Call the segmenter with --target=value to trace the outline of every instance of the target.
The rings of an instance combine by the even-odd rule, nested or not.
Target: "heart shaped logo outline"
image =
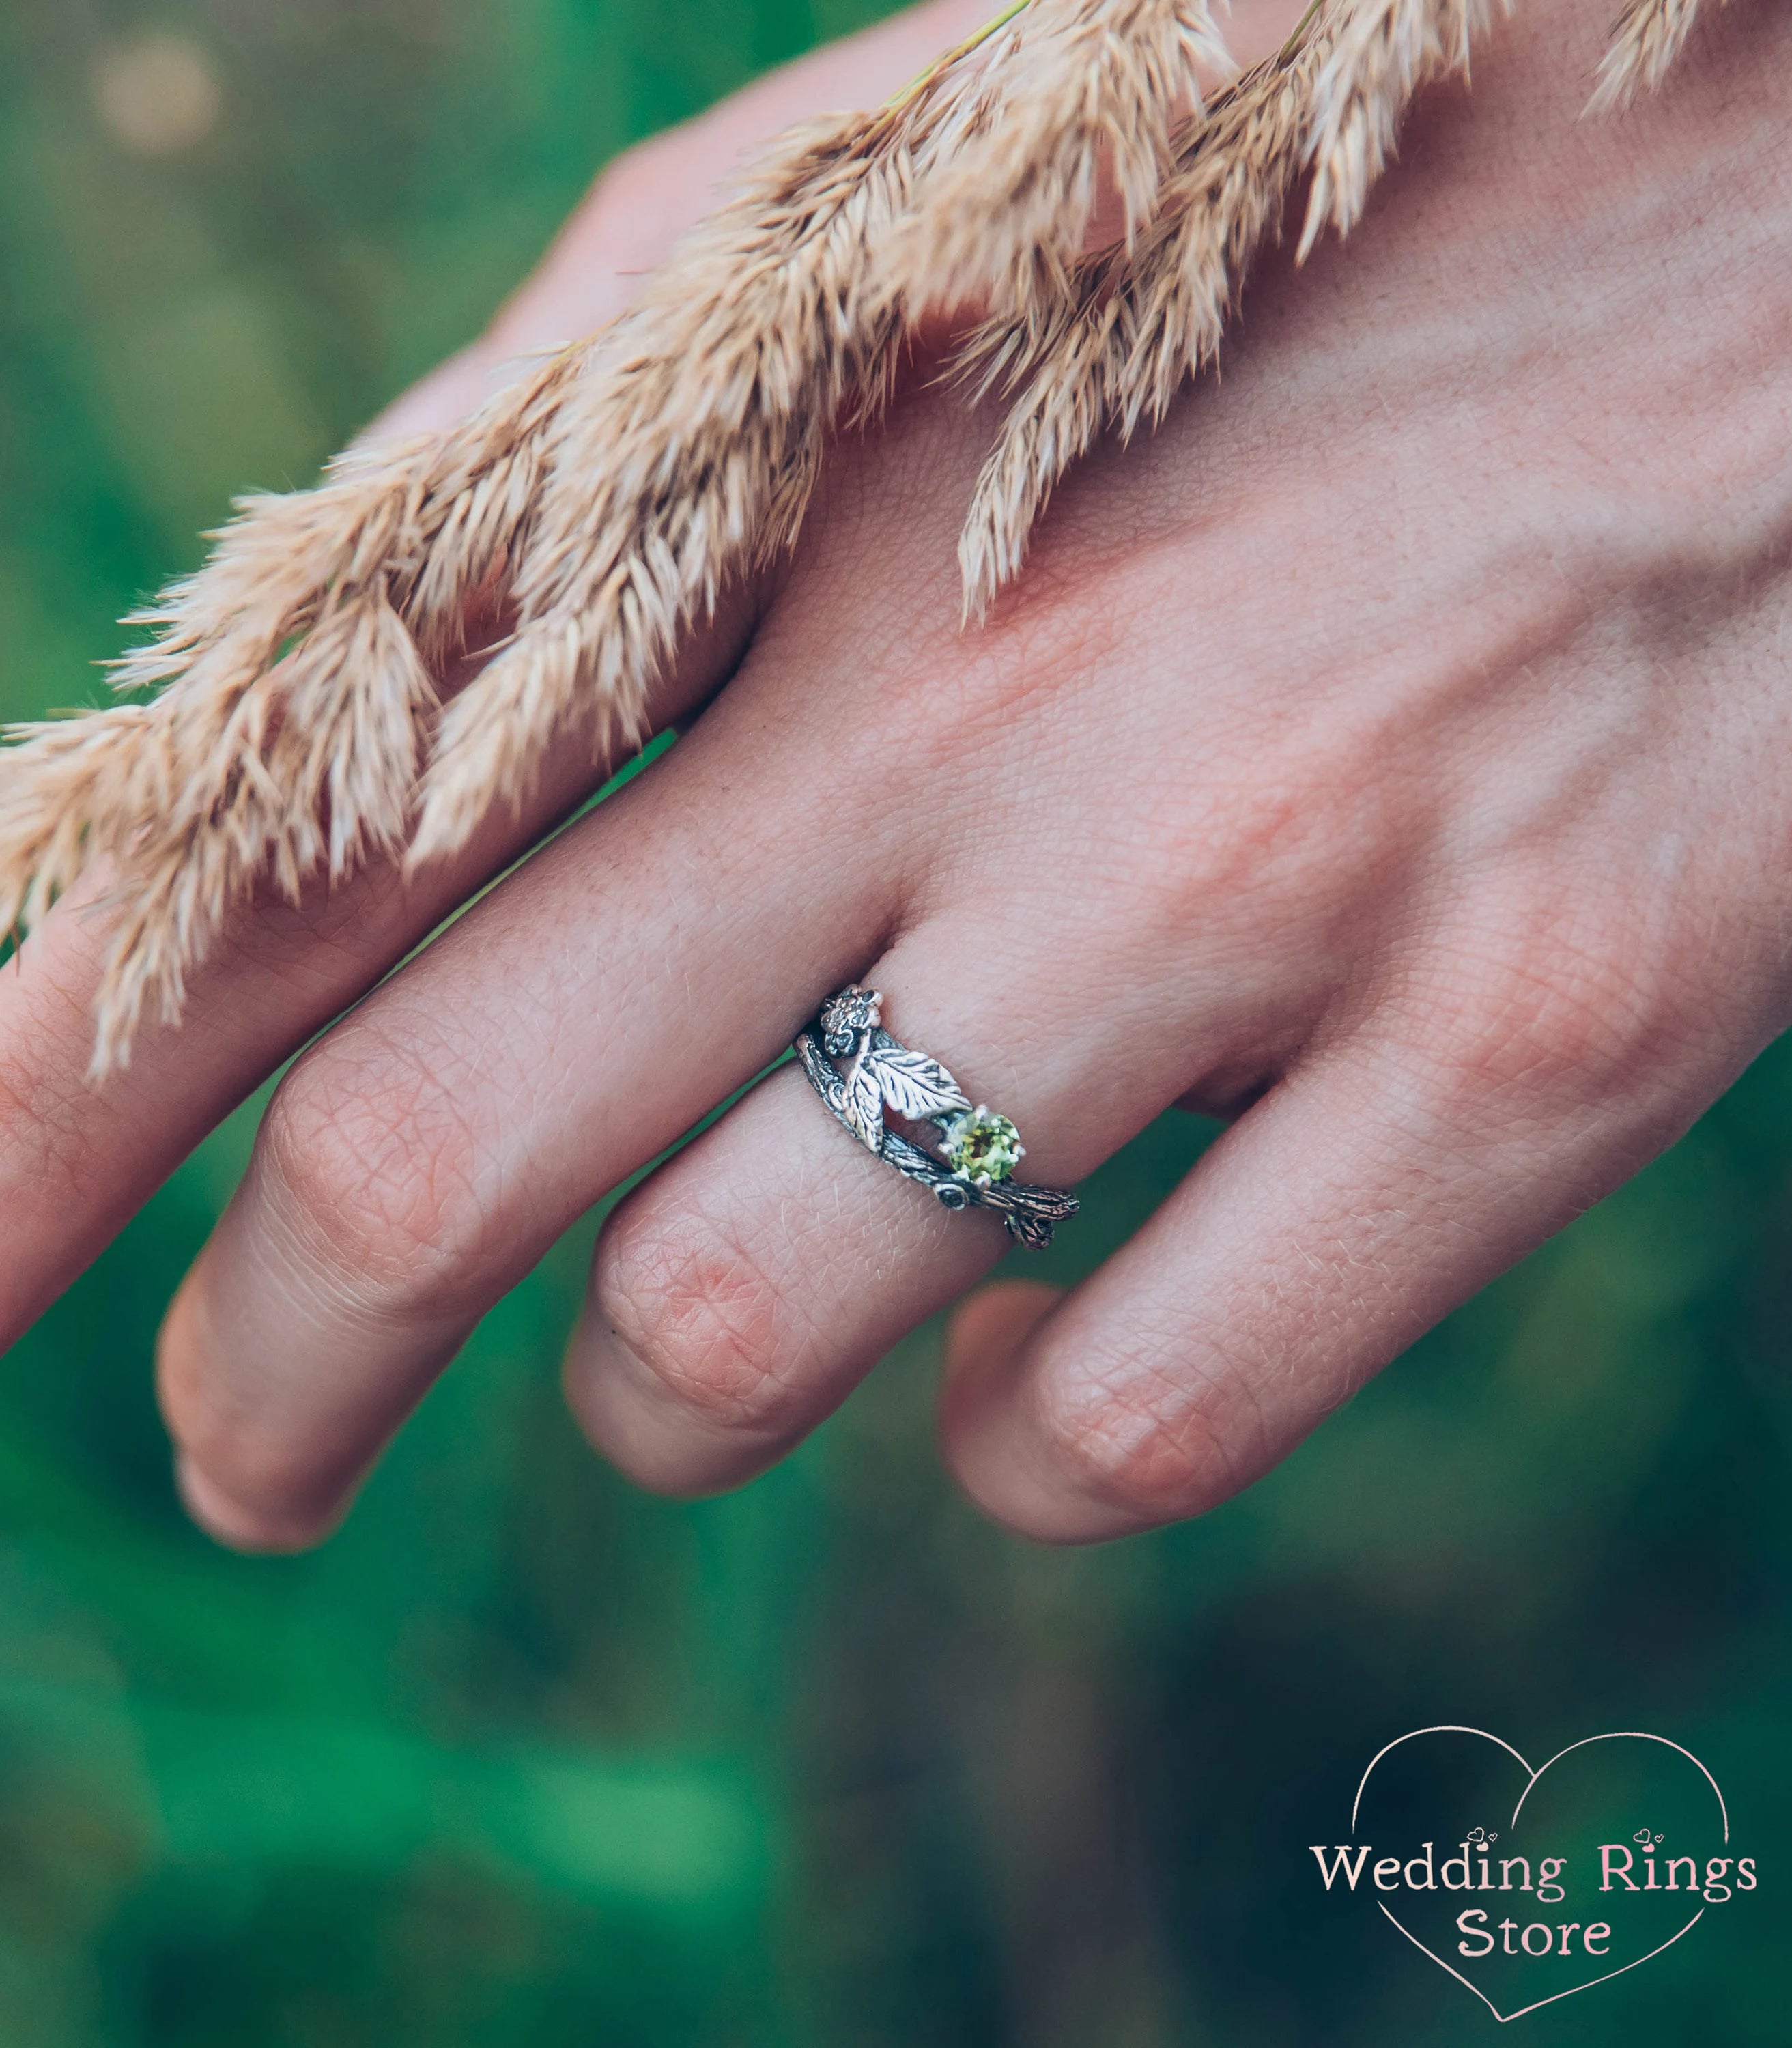
[[[1725,1845],[1730,1838],[1727,1804],[1712,1774],[1694,1754],[1670,1739],[1643,1731],[1610,1731],[1569,1744],[1534,1770],[1513,1746],[1487,1731],[1458,1724],[1442,1724],[1412,1731],[1384,1746],[1369,1763],[1359,1784],[1351,1813],[1352,1833],[1356,1833],[1362,1798],[1372,1774],[1383,1759],[1403,1744],[1432,1734],[1464,1733],[1483,1738],[1507,1752],[1527,1774],[1527,1782],[1514,1809],[1507,1828],[1514,1827],[1532,1790],[1553,1764],[1578,1749],[1606,1740],[1639,1740],[1658,1743],[1687,1758],[1708,1781],[1718,1804]],[[1414,1947],[1477,1997],[1503,2024],[1635,1969],[1661,1953],[1689,1932],[1704,1915],[1703,1906],[1678,1932],[1653,1950],[1610,1972],[1507,2014],[1500,2012],[1486,1993],[1421,1941],[1379,1899],[1379,1909]]]

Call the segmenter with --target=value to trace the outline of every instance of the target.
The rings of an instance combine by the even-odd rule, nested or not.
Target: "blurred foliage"
[[[1351,1787],[1380,1744],[1425,1721],[1474,1722],[1537,1754],[1612,1725],[1658,1729],[1707,1758],[1758,1852],[1791,1821],[1780,1737],[1787,1709],[1792,1057],[1767,1057],[1671,1155],[1422,1344],[1273,1476],[1204,1522],[1086,1554],[1032,1552],[982,1525],[948,1491],[929,1445],[933,1333],[912,1340],[798,1456],[738,1496],[693,1507],[643,1498],[594,1463],[560,1410],[554,1365],[580,1288],[589,1225],[496,1310],[377,1474],[344,1532],[312,1557],[252,1562],[214,1550],[178,1514],[148,1381],[157,1314],[242,1166],[254,1105],[210,1142],[0,1370],[0,2042],[6,2048],[354,2048],[354,2043],[1053,2047],[1460,2042],[1493,2022],[1356,1903],[1319,1895],[1305,1844],[1344,1838]],[[875,8],[859,0],[6,0],[0,25],[0,708],[14,716],[90,697],[120,611],[196,554],[235,490],[297,482],[403,382],[476,330],[607,153]],[[1784,1991],[1771,1853],[1763,1887],[1642,1972],[1524,2022],[1549,2042],[1728,2044],[1782,2039]],[[1067,1278],[1118,1242],[1193,1162],[1206,1127],[1173,1115],[1096,1177],[1051,1269]]]

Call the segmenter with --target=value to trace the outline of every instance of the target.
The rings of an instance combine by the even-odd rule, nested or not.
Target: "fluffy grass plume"
[[[1415,92],[1430,79],[1468,65],[1470,40],[1486,25],[1486,0],[1341,0],[1315,11],[1278,56],[1257,67],[1185,126],[1153,219],[1134,246],[1106,251],[1078,265],[1043,309],[986,323],[960,360],[980,396],[999,388],[1012,399],[996,444],[982,471],[959,545],[966,616],[976,619],[1021,568],[1029,537],[1057,481],[1104,431],[1129,439],[1142,424],[1158,424],[1183,382],[1212,363],[1255,254],[1280,228],[1290,191],[1303,167],[1313,172],[1299,254],[1304,258],[1328,223],[1345,235],[1360,217],[1370,188],[1390,160],[1400,123]]]
[[[578,715],[600,720],[604,739],[636,742],[646,735],[646,692],[694,615],[713,606],[723,582],[793,540],[806,509],[828,435],[844,408],[871,417],[890,390],[906,335],[898,308],[879,299],[871,255],[905,208],[930,126],[925,106],[878,120],[849,116],[778,150],[762,175],[697,233],[595,349],[556,412],[527,539],[508,592],[518,622],[507,644],[443,713],[422,789],[412,861],[433,859],[461,845],[494,801],[520,801],[549,741]]]
[[[1054,484],[1098,433],[1157,423],[1186,378],[1212,362],[1254,255],[1274,235],[1301,170],[1313,173],[1301,253],[1328,224],[1348,232],[1392,151],[1406,107],[1427,80],[1464,65],[1492,0],[1319,0],[1282,52],[1202,105],[1200,84],[1231,69],[1205,0],[1030,0],[943,58],[891,105],[788,134],[608,329],[553,357],[453,430],[339,460],[314,491],[242,500],[206,565],[134,620],[154,637],[117,665],[117,687],[157,696],[14,731],[0,758],[0,929],[37,924],[61,893],[104,871],[114,918],[96,1010],[95,1075],[122,1063],[147,1011],[177,1017],[187,979],[233,908],[266,886],[293,897],[320,874],[338,881],[371,859],[427,861],[460,848],[495,804],[521,802],[549,745],[572,729],[607,750],[643,735],[649,686],[720,591],[794,538],[835,428],[880,412],[919,316],[937,305],[984,307],[963,363],[977,386],[1007,394],[1010,409],[976,489],[960,546],[968,613],[976,616],[1020,567],[1028,535]],[[1695,0],[1631,0],[1601,77],[1607,101],[1657,79],[1684,44]],[[436,684],[479,619],[508,627],[478,677],[444,708]],[[1112,246],[1084,252],[1107,194],[1118,200]]]
[[[983,304],[1010,311],[1035,306],[1061,291],[1106,185],[1118,200],[1127,239],[1151,213],[1172,159],[1171,128],[1183,114],[1201,108],[1203,78],[1227,80],[1236,69],[1204,0],[1035,0],[991,41],[974,85],[959,95],[941,134],[940,163],[925,200],[900,223],[884,258],[890,289],[910,305]]]
[[[1061,296],[1040,315],[986,323],[959,359],[979,396],[1000,388],[1013,401],[979,479],[959,545],[965,614],[976,619],[1021,568],[1029,537],[1057,481],[1105,430],[1129,438],[1142,422],[1158,424],[1185,380],[1211,363],[1253,258],[1266,239],[1278,232],[1287,195],[1304,160],[1313,82],[1330,54],[1329,33],[1321,25],[1307,41],[1248,72],[1185,130],[1157,214],[1132,248],[1102,252],[1076,266]]]
[[[1369,191],[1387,165],[1406,108],[1419,87],[1440,76],[1468,68],[1471,41],[1486,30],[1491,0],[1357,0],[1340,10],[1330,48],[1313,82],[1305,153],[1313,173],[1298,254],[1306,257],[1328,222],[1342,235],[1360,219]]]
[[[38,922],[55,898],[103,863],[118,913],[97,1007],[96,1075],[123,1061],[148,1005],[176,1017],[185,982],[232,907],[266,882],[292,895],[320,870],[338,880],[373,854],[429,857],[460,845],[494,801],[519,800],[550,736],[576,715],[603,740],[639,734],[646,686],[682,628],[730,576],[791,537],[802,518],[824,439],[844,407],[874,413],[894,371],[902,317],[875,279],[869,251],[906,206],[917,158],[961,84],[956,52],[890,110],[841,118],[783,138],[739,192],[664,267],[636,308],[596,338],[564,351],[460,428],[368,457],[346,456],[316,491],[244,500],[206,566],[134,619],[157,637],[118,665],[117,687],[159,686],[157,700],[19,729],[0,762],[0,929]],[[438,721],[432,678],[460,647],[473,611],[514,616],[510,640]]]

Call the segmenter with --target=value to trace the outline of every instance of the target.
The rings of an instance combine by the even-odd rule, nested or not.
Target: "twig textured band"
[[[902,1046],[882,1025],[879,993],[851,984],[830,999],[813,1024],[798,1035],[794,1046],[813,1088],[838,1121],[871,1152],[930,1190],[949,1209],[981,1205],[999,1213],[1010,1235],[1034,1249],[1049,1245],[1055,1224],[1076,1214],[1079,1202],[1066,1192],[1013,1181],[1012,1169],[1025,1154],[1014,1123],[984,1105],[973,1106],[948,1071],[930,1057]],[[910,1121],[937,1124],[943,1158],[914,1144],[884,1122],[886,1107]]]

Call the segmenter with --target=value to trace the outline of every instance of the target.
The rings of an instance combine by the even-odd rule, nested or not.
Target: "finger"
[[[1405,1033],[1359,1036],[1286,1080],[1217,1142],[1181,1189],[1128,1245],[1043,1318],[1018,1347],[992,1339],[960,1346],[942,1398],[942,1435],[950,1467],[975,1502],[1010,1526],[1045,1542],[1096,1541],[1201,1512],[1250,1483],[1433,1323],[1621,1180],[1674,1136],[1725,1076],[1674,1073],[1649,1028],[1612,1014],[1590,1027],[1570,1001],[1540,1005],[1514,976],[1514,1002],[1476,1010],[1429,1043]]]
[[[594,1445],[637,1483],[664,1493],[697,1496],[740,1484],[778,1460],[837,1406],[872,1363],[913,1326],[976,1282],[1005,1248],[1001,1227],[980,1212],[955,1215],[866,1152],[824,1111],[800,1071],[784,1069],[619,1204],[599,1239],[588,1301],[566,1353],[563,1379],[569,1406]]]
[[[654,1156],[779,1053],[813,1003],[817,977],[846,979],[886,918],[890,880],[871,819],[866,858],[816,860],[837,817],[838,775],[799,776],[776,805],[766,803],[754,735],[766,720],[757,699],[731,690],[662,763],[507,879],[298,1062],[274,1097],[244,1182],[170,1311],[159,1356],[163,1406],[190,1468],[188,1492],[196,1511],[231,1540],[277,1546],[311,1539],[327,1526],[389,1434],[482,1313],[591,1203]],[[834,721],[821,705],[813,723],[824,735]]]
[[[576,1416],[596,1445],[638,1482],[672,1493],[704,1492],[741,1483],[775,1460],[825,1418],[898,1339],[973,1286],[1010,1245],[1002,1226],[984,1209],[950,1212],[843,1131],[793,1069],[775,1076],[618,1205],[599,1239],[587,1307],[567,1355],[566,1391]],[[943,1061],[966,1093],[1014,1118],[1027,1146],[1024,1179],[1066,1187],[1093,1169],[1202,1074],[1232,1069],[1244,1043],[1266,1057],[1270,1007],[1286,1006],[1216,960],[1170,989],[1117,971],[1100,932],[1073,929],[1044,889],[1037,898],[1013,894],[986,914],[945,916],[918,925],[861,976],[883,994],[885,1023],[902,1043]],[[1055,917],[1060,948],[1047,953],[1034,942]],[[1166,1014],[1200,1019],[1184,1033],[1162,1028]]]
[[[557,750],[522,813],[495,813],[464,851],[406,882],[394,868],[368,869],[334,890],[320,882],[296,906],[277,902],[246,906],[192,979],[180,1028],[149,1026],[138,1035],[130,1068],[95,1086],[87,1078],[93,1031],[91,1010],[110,932],[102,885],[58,905],[0,974],[0,1213],[7,1218],[7,1256],[0,1264],[0,1350],[12,1341],[72,1282],[195,1144],[311,1035],[354,1002],[481,884],[518,856],[586,795],[603,770],[595,755],[573,745]],[[678,670],[660,686],[653,711],[658,723],[677,718],[710,692],[732,663],[745,629],[744,609],[735,603],[689,644]]]
[[[514,859],[588,791],[602,765],[559,749],[522,816],[494,819],[460,858],[432,867],[408,886],[390,872],[365,873],[337,890],[313,890],[297,907],[258,906],[238,920],[193,981],[184,1030],[142,1033],[130,1074],[95,1093],[85,1075],[105,927],[97,886],[52,913],[0,983],[0,1204],[20,1223],[0,1279],[0,1349],[14,1339],[83,1268],[193,1145],[311,1034],[347,1005],[495,871]],[[781,69],[695,121],[630,153],[604,176],[540,269],[478,342],[418,384],[370,427],[363,439],[387,438],[447,425],[509,381],[529,353],[603,324],[634,297],[641,277],[712,202],[713,189],[751,145],[819,103],[882,97],[968,23],[981,0],[941,0]],[[685,715],[731,664],[743,636],[739,611],[690,638],[677,676],[655,693],[657,721]]]
[[[891,1235],[909,1236],[919,1224],[912,1197],[887,1181],[872,1184],[851,1220],[858,1259],[841,1259],[837,1242],[816,1263],[809,1290],[770,1286],[762,1262],[722,1230],[733,1218],[670,1212],[648,1200],[609,1237],[589,1305],[567,1350],[564,1377],[568,1402],[594,1444],[635,1478],[667,1492],[703,1493],[737,1484],[780,1457],[855,1383],[857,1358],[879,1356],[905,1334],[918,1304],[909,1289],[881,1294],[882,1321],[865,1326],[863,1301],[842,1297],[841,1277],[888,1257]],[[1010,1355],[1061,1296],[1059,1288],[1025,1279],[991,1283],[962,1303],[948,1324],[946,1356]],[[1001,1247],[985,1233],[961,1235],[943,1210],[931,1223],[923,1260],[933,1283],[925,1299],[939,1306],[986,1269]],[[816,1356],[816,1333],[839,1328],[843,1317],[854,1322],[857,1340],[844,1367],[837,1345]],[[761,1139],[749,1110],[734,1137],[745,1146]],[[805,1152],[826,1135],[812,1122]],[[832,1145],[822,1170],[840,1161]],[[655,1189],[661,1205],[676,1189]]]
[[[694,1302],[699,1341],[687,1352],[665,1353],[673,1371],[648,1369],[640,1353],[620,1342],[602,1312],[584,1320],[568,1350],[564,1375],[568,1402],[595,1442],[637,1474],[653,1472],[671,1450],[677,1463],[661,1480],[672,1490],[712,1491],[781,1455],[788,1441],[776,1425],[742,1455],[755,1394],[765,1381],[754,1356],[775,1359],[786,1375],[799,1350],[781,1331],[756,1328],[751,1303],[781,1306],[778,1298],[741,1286],[735,1255],[711,1234],[708,1254],[720,1283],[673,1297],[674,1312],[688,1317]],[[1061,1297],[1061,1290],[1041,1282],[1019,1279],[992,1283],[972,1294],[951,1317],[945,1340],[948,1371],[966,1360],[1010,1357]],[[692,1456],[692,1439],[715,1455],[707,1470]],[[973,1273],[985,1263],[981,1247],[964,1262]],[[829,1303],[818,1288],[813,1313],[824,1315]],[[688,1406],[679,1400],[681,1384],[696,1395]],[[892,1324],[886,1333],[892,1342],[904,1332]]]
[[[366,872],[337,890],[313,889],[297,906],[258,905],[238,918],[192,982],[183,1029],[142,1032],[130,1072],[97,1092],[87,1082],[91,1017],[107,929],[99,885],[56,909],[0,979],[0,1202],[14,1231],[0,1280],[0,1349],[13,1340],[79,1274],[197,1141],[311,1034],[355,999],[491,875],[515,858],[587,793],[603,765],[559,749],[521,816],[494,817],[460,857],[432,867],[407,885],[394,872]],[[503,311],[487,336],[419,384],[367,431],[370,439],[448,425],[514,374],[519,359],[568,335],[590,332],[621,309],[746,149],[830,95],[879,96],[976,10],[968,0],[942,0],[783,68],[698,119],[634,151],[607,173],[537,275]],[[735,602],[714,625],[690,635],[677,673],[656,691],[655,723],[686,716],[733,663],[743,635],[743,608]]]

